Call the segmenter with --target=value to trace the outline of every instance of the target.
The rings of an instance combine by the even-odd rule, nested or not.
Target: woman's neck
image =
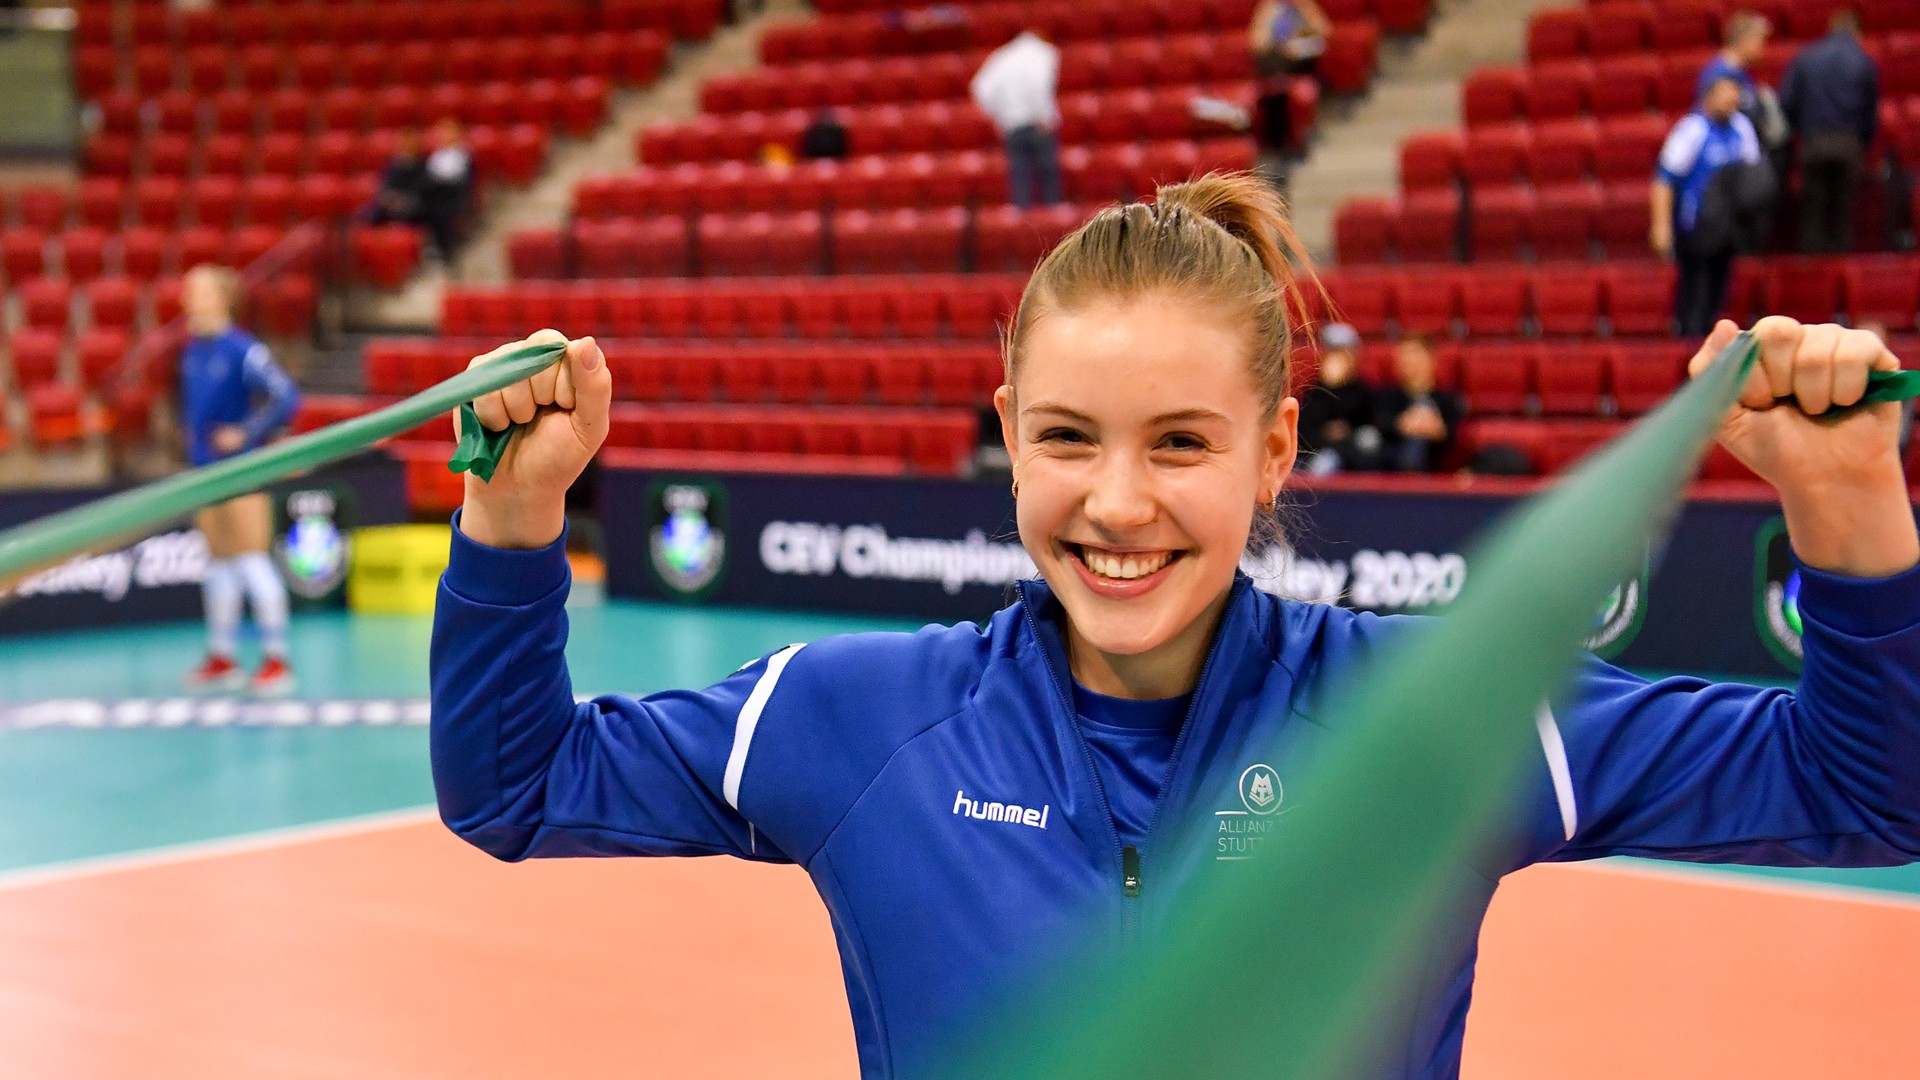
[[[1107,696],[1135,700],[1161,700],[1193,693],[1232,589],[1231,584],[1186,627],[1164,644],[1140,654],[1105,653],[1084,640],[1069,621],[1065,638],[1071,675],[1082,688]]]

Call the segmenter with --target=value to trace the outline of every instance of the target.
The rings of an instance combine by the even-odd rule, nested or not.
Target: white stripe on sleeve
[[[1659,165],[1669,173],[1677,177],[1684,177],[1691,172],[1707,139],[1709,132],[1707,123],[1698,113],[1692,113],[1681,119],[1671,131],[1659,154]]]
[[[732,809],[739,810],[739,789],[752,739],[761,715],[786,665],[804,645],[794,643],[769,657],[765,669],[738,714],[734,736],[723,779],[723,796]]]
[[[1578,825],[1578,810],[1565,745],[1551,709],[1543,702],[1536,715],[1536,727],[1550,773],[1566,840],[1570,841],[1574,838]]]

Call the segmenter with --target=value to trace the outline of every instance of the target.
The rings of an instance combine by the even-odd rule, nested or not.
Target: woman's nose
[[[1117,532],[1150,524],[1158,511],[1145,472],[1134,463],[1112,457],[1097,470],[1085,501],[1085,512],[1089,522],[1099,528]]]

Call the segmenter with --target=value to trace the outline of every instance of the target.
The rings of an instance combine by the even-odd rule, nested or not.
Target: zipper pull
[[[1138,898],[1141,894],[1141,873],[1139,853],[1136,847],[1129,845],[1122,848],[1123,878],[1123,894],[1129,898]]]

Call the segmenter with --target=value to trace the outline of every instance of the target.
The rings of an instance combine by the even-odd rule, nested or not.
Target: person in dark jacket
[[[1299,431],[1303,468],[1313,475],[1329,475],[1342,471],[1362,471],[1378,467],[1381,437],[1374,425],[1374,391],[1360,375],[1355,351],[1360,344],[1356,331],[1345,323],[1334,323],[1322,331],[1317,381],[1300,395]]]
[[[800,156],[805,159],[841,159],[848,155],[848,132],[832,108],[821,108],[803,131],[799,145]]]
[[[471,207],[474,193],[474,170],[472,154],[465,140],[464,129],[459,121],[450,117],[441,120],[435,127],[435,146],[424,162],[427,182],[422,197],[422,219],[433,242],[432,250],[441,260],[450,263],[459,240],[461,229]]]
[[[1266,532],[1295,462],[1297,405],[1289,395],[1295,265],[1305,265],[1278,198],[1259,178],[1238,173],[1159,188],[1155,201],[1106,208],[1061,242],[1034,273],[1014,313],[996,405],[1012,460],[1017,533],[1037,579],[1016,582],[1018,599],[980,624],[832,636],[755,659],[710,688],[579,698],[569,677],[565,492],[607,437],[614,381],[597,343],[543,330],[528,340],[565,345],[555,367],[473,402],[483,427],[517,430],[487,483],[469,475],[434,613],[430,742],[439,814],[457,834],[497,858],[725,855],[804,868],[832,916],[863,1080],[914,1080],[951,1074],[955,1040],[1005,1033],[976,1027],[983,1009],[1049,986],[1087,949],[1153,955],[1190,892],[1229,887],[1267,826],[1286,828],[1310,739],[1351,719],[1326,710],[1328,687],[1422,623],[1273,596],[1240,571],[1256,526]],[[1406,1001],[1364,1034],[1393,1051],[1395,1080],[1452,1080],[1460,1070],[1478,930],[1500,877],[1526,864],[1632,853],[1681,860],[1841,866],[1908,864],[1920,857],[1920,541],[1898,455],[1892,404],[1826,416],[1858,400],[1870,370],[1898,366],[1882,343],[1859,331],[1772,318],[1753,328],[1766,356],[1718,435],[1725,447],[1778,488],[1800,577],[1805,666],[1798,690],[1640,677],[1590,658],[1535,720],[1538,750],[1517,774],[1479,854],[1435,868],[1458,888],[1426,914]],[[1693,359],[1702,369],[1736,334],[1722,322]],[[1222,1017],[1218,1038],[1268,1020],[1251,1002],[1247,1015]],[[673,1071],[630,1059],[596,1066],[645,1076]],[[1274,1061],[1273,1075],[1330,1075],[1304,1062]],[[1099,1003],[1048,998],[1041,1007],[1057,1016]],[[1201,1060],[1169,1080],[1220,1075]],[[1382,766],[1449,770],[1447,761]]]
[[[1801,177],[1801,251],[1808,253],[1834,253],[1852,250],[1855,196],[1877,127],[1880,86],[1879,68],[1861,45],[1859,16],[1849,9],[1833,15],[1828,36],[1803,48],[1793,59],[1781,86],[1781,106],[1799,138],[1799,166]]]
[[[1456,437],[1465,409],[1459,395],[1438,387],[1435,358],[1430,343],[1423,335],[1411,334],[1402,339],[1395,351],[1396,384],[1375,394],[1375,425],[1385,441],[1382,456],[1388,470],[1420,473],[1433,472]]]
[[[370,224],[404,224],[418,226],[423,223],[423,201],[428,185],[428,176],[421,132],[416,128],[401,129],[396,140],[394,152],[383,170],[379,188],[370,204],[364,209],[363,216]]]

